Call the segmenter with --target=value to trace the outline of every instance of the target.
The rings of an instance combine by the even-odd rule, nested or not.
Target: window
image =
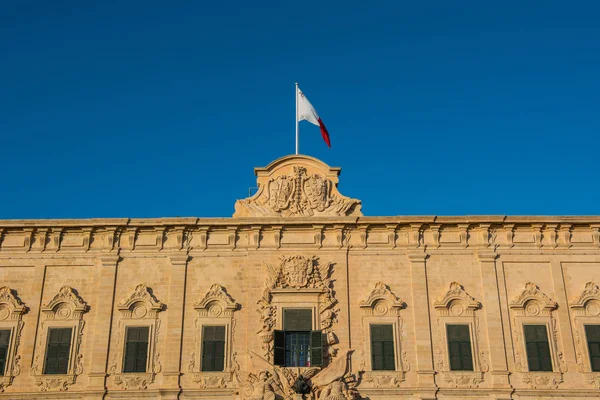
[[[585,325],[585,329],[589,352],[591,368],[591,372],[600,372],[600,325]]]
[[[70,348],[71,344],[72,328],[50,328],[48,334],[48,338],[44,371],[44,374],[68,374]]]
[[[319,366],[323,364],[323,357],[322,353],[324,338],[321,331],[312,331],[312,310],[308,309],[285,309],[283,316],[283,331],[275,331],[275,342],[274,347],[275,351],[274,360],[275,365],[294,367]]]
[[[9,349],[9,342],[10,338],[11,330],[0,330],[0,375],[5,375],[5,371],[8,357]]]
[[[126,331],[126,345],[123,372],[127,373],[132,372],[146,372],[148,349],[149,327],[128,327]]]
[[[201,367],[202,371],[224,371],[225,340],[225,326],[203,326],[202,343],[202,365]]]
[[[370,327],[372,366],[372,370],[395,370],[395,359],[393,335],[393,325],[371,325]]]
[[[471,347],[471,343],[469,325],[447,325],[447,334],[449,354],[450,364],[450,370],[455,371],[473,371],[473,361]]]
[[[547,333],[546,325],[524,325],[525,339],[529,371],[553,371],[551,356]]]

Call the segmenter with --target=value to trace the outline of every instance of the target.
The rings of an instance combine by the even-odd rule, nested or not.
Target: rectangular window
[[[393,334],[393,325],[370,325],[371,342],[372,370],[395,370],[395,358]]]
[[[201,367],[202,371],[224,371],[225,339],[225,326],[203,326],[202,343],[202,365]]]
[[[450,370],[455,371],[473,371],[473,363],[469,325],[447,325],[447,334],[449,354],[450,364]]]
[[[0,375],[4,375],[6,367],[8,357],[9,345],[11,330],[0,330]]]
[[[324,336],[321,331],[312,331],[312,310],[308,309],[286,309],[283,313],[283,326],[284,330],[274,332],[274,364],[281,366],[296,367],[319,366],[323,365],[323,344],[325,340]]]
[[[286,333],[285,342],[285,365],[289,367],[292,366],[302,366],[300,367],[310,366],[310,335],[312,328],[312,310],[308,309],[286,309],[284,312],[284,329]]]
[[[149,327],[128,327],[126,331],[126,340],[125,357],[123,371],[124,373],[146,372],[148,352]]]
[[[546,325],[524,325],[525,339],[529,371],[551,371],[553,370]]]
[[[44,374],[67,374],[71,342],[72,328],[50,328],[48,331],[48,338],[45,361]]]
[[[591,369],[594,372],[600,372],[600,325],[585,325],[586,336],[587,340],[590,359]]]

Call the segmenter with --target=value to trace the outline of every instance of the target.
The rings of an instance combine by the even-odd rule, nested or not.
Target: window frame
[[[68,374],[70,361],[71,361],[73,342],[75,338],[74,333],[75,335],[75,330],[70,326],[52,326],[47,329],[46,342],[44,355],[44,359],[42,367],[42,374],[46,376],[60,375],[64,375]],[[68,329],[72,330],[71,331],[69,343],[69,353],[67,357],[67,371],[63,373],[58,373],[54,374],[46,372],[47,366],[48,349],[50,344],[50,336],[51,338],[50,331],[53,330],[58,330]]]
[[[150,362],[149,363],[150,354],[150,350],[152,327],[151,325],[144,324],[140,325],[132,324],[126,324],[124,332],[124,345],[123,354],[122,369],[122,373],[126,374],[135,373],[147,373]],[[140,328],[148,328],[148,334],[146,354],[146,363],[144,371],[125,371],[127,354],[126,355],[127,343],[128,343],[127,339],[130,329],[137,329]]]
[[[5,369],[0,377],[0,392],[12,384],[15,377],[19,375],[20,371],[20,361],[21,357],[18,353],[21,336],[24,325],[22,317],[28,310],[17,295],[16,291],[6,286],[0,287],[0,307],[0,318],[0,329],[10,331]]]
[[[525,354],[527,369],[530,372],[555,372],[555,368],[552,350],[551,347],[550,333],[548,325],[544,323],[522,323],[521,328],[523,331],[523,340],[525,347]],[[546,343],[548,344],[548,348],[550,355],[551,363],[551,370],[530,370],[531,367],[529,361],[530,356],[527,347],[528,341],[527,343],[526,326],[541,326],[545,327],[546,337]],[[539,342],[533,342],[536,343],[541,343]]]
[[[396,371],[396,366],[397,360],[395,340],[394,324],[386,324],[378,322],[369,324],[369,342],[371,361],[371,369],[374,371]],[[383,326],[391,328],[391,336],[392,350],[393,368],[389,369],[384,366],[383,364],[383,368],[375,369],[373,362],[373,347],[374,343],[373,338],[373,326]],[[385,361],[382,363],[385,364]]]
[[[474,336],[472,332],[472,327],[470,323],[449,323],[447,320],[445,324],[446,336],[446,341],[448,356],[448,365],[449,371],[454,372],[471,372],[475,371],[475,364],[474,349],[473,340]],[[450,344],[450,340],[448,336],[448,330],[450,326],[466,326],[468,331],[470,352],[471,352],[471,363],[472,369],[452,369],[451,354]]]
[[[202,324],[200,328],[201,332],[200,339],[200,357],[199,366],[200,372],[204,373],[208,373],[225,372],[227,367],[227,344],[228,326],[224,324]],[[204,339],[205,331],[204,333],[206,327],[224,327],[223,350],[223,370],[202,370],[203,363],[202,361],[204,357],[204,345],[205,341]]]
[[[576,351],[577,371],[586,374],[586,378],[590,383],[600,387],[600,372],[596,371],[592,371],[591,361],[585,328],[585,325],[600,325],[600,288],[593,281],[589,281],[585,286],[581,293],[569,304],[571,311],[574,335]]]

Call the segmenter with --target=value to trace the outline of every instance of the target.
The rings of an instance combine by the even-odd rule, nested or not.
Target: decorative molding
[[[205,295],[203,299],[198,302],[194,303],[194,309],[200,312],[202,316],[212,316],[217,317],[223,314],[226,316],[231,316],[232,314],[239,306],[235,301],[226,291],[224,287],[218,284],[213,284]]]
[[[42,317],[40,328],[41,333],[37,339],[37,343],[34,360],[30,371],[40,391],[67,391],[71,385],[76,383],[77,377],[83,373],[83,366],[81,349],[85,323],[83,316],[89,309],[88,305],[79,295],[76,290],[68,286],[63,286],[53,298],[45,305],[41,307]],[[45,355],[48,330],[52,328],[73,328],[72,336],[73,340],[70,347],[69,362],[66,375],[43,375],[43,362]]]
[[[311,157],[294,155],[281,158],[262,169],[256,169],[258,192],[251,197],[236,201],[234,217],[278,216],[283,217],[329,216],[361,216],[361,201],[341,195],[337,188],[339,169],[331,168],[320,161]]]
[[[162,371],[158,346],[161,324],[158,314],[164,309],[164,304],[157,299],[150,288],[143,284],[138,284],[131,295],[118,304],[117,308],[121,315],[118,325],[117,342],[109,368],[109,372],[114,378],[114,382],[121,390],[144,390],[155,381],[156,374]],[[124,351],[124,344],[127,326],[145,326],[149,328],[147,368],[145,373],[123,373]]]
[[[530,389],[557,389],[561,383],[563,383],[563,373],[547,372],[530,372],[525,374],[521,374],[521,378],[524,383],[528,385]]]
[[[484,380],[484,374],[479,371],[444,371],[442,374],[443,381],[447,383],[450,387],[454,388],[471,389],[477,389]]]
[[[510,303],[509,307],[520,315],[550,315],[551,311],[555,310],[558,305],[542,292],[538,286],[532,282],[528,282],[525,286],[524,290]]]
[[[21,357],[18,353],[24,324],[22,317],[28,310],[17,295],[15,291],[6,286],[0,287],[0,328],[10,330],[9,346],[7,351],[4,370],[4,375],[0,377],[0,393],[13,383],[14,378],[20,374],[20,361]]]

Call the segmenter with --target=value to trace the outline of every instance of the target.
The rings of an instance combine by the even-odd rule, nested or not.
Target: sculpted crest
[[[233,217],[267,217],[271,216],[290,217],[335,216],[362,216],[360,200],[348,198],[339,193],[337,186],[341,168],[333,168],[312,157],[300,155],[291,155],[276,160],[264,168],[256,168],[258,191],[254,196],[236,202]]]

